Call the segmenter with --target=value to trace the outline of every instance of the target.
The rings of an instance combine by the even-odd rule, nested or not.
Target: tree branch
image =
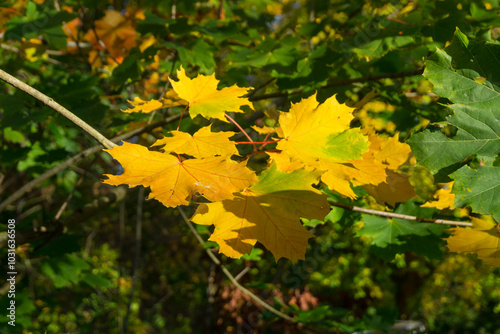
[[[372,81],[389,78],[402,78],[410,76],[422,75],[424,69],[418,69],[418,70],[402,72],[385,74],[371,75],[363,77],[341,80],[337,80],[326,84],[318,89],[320,89],[349,85],[354,83]],[[289,93],[284,93],[280,92],[260,95],[258,96],[250,96],[249,99],[251,101],[255,101],[273,98],[284,97],[292,95],[296,95],[301,93],[304,91],[301,89],[297,89]]]
[[[343,208],[352,211],[359,212],[372,215],[380,216],[390,218],[394,218],[427,223],[431,223],[449,225],[463,226],[467,226],[471,227],[473,223],[465,222],[460,222],[441,219],[436,219],[424,218],[413,216],[381,211],[363,208],[342,203],[338,202],[329,202],[333,206]]]
[[[60,164],[52,168],[26,184],[20,188],[0,204],[0,212],[6,209],[7,206],[17,200],[27,192],[31,190],[39,184],[49,178],[63,170],[82,158],[87,157],[102,150],[102,145],[96,145],[77,154]],[[169,117],[162,121],[160,121],[142,128],[136,129],[122,135],[112,138],[112,141],[117,143],[141,133],[150,131],[160,126],[176,121],[180,116],[180,114]]]
[[[244,293],[267,310],[280,317],[288,321],[296,324],[301,326],[301,324],[297,322],[291,317],[277,310],[271,306],[254,294],[241,285],[234,277],[229,271],[220,261],[209,249],[204,249],[213,262],[220,267],[223,272],[234,285]],[[203,246],[204,242],[203,240],[194,227],[181,207],[179,205],[178,209],[184,221],[188,226],[191,231],[195,236],[201,245]]]
[[[81,119],[59,104],[49,97],[32,87],[28,85],[4,71],[0,69],[0,79],[39,100],[68,119],[94,138],[105,147],[109,149],[114,147],[116,145],[96,130]]]

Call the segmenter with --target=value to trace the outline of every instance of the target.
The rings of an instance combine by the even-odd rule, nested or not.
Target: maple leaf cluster
[[[358,128],[350,128],[353,119],[352,108],[338,102],[334,95],[320,104],[314,95],[292,105],[288,112],[279,112],[278,127],[257,129],[259,133],[274,134],[273,143],[277,142],[276,149],[269,153],[268,167],[259,176],[246,165],[247,160],[238,162],[230,158],[239,155],[235,142],[229,139],[237,133],[229,131],[215,132],[207,125],[192,135],[178,130],[170,131],[168,136],[158,140],[152,146],[161,146],[161,151],[152,151],[142,145],[125,143],[107,151],[123,166],[124,172],[120,175],[108,175],[104,182],[113,185],[127,184],[131,187],[140,185],[151,188],[150,198],[156,199],[168,207],[186,205],[202,196],[210,202],[199,205],[191,220],[198,224],[215,226],[209,240],[217,242],[221,253],[234,258],[250,252],[257,240],[273,253],[276,259],[286,257],[293,261],[304,258],[309,238],[313,236],[301,223],[301,218],[323,220],[330,210],[326,195],[314,187],[320,180],[331,189],[348,198],[357,198],[351,186],[364,186],[378,201],[393,204],[414,196],[411,190],[402,195],[398,182],[404,187],[411,187],[405,177],[397,172],[398,168],[409,160],[411,152],[408,145],[400,143],[397,135],[386,139]],[[162,101],[156,100],[144,101],[138,98],[130,102],[134,107],[123,112],[149,112],[166,107],[185,105],[191,117],[200,116],[227,122],[229,118],[225,112],[243,112],[242,106],[252,107],[251,101],[244,97],[250,89],[233,86],[220,89],[215,75],[189,78],[182,67],[177,73],[178,81],[170,79],[172,89]]]

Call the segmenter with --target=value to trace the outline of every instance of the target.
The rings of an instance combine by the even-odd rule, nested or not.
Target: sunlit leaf
[[[500,267],[500,228],[499,226],[478,218],[472,217],[472,229],[466,228],[453,228],[449,230],[454,234],[447,239],[447,245],[449,250],[453,252],[466,253],[474,253],[483,261],[495,267]]]
[[[169,208],[181,205],[188,205],[194,194],[200,194],[212,201],[234,198],[233,193],[243,190],[257,181],[255,174],[243,165],[221,157],[216,157],[201,159],[190,159],[182,161],[170,154],[150,151],[145,146],[123,142],[123,145],[107,150],[123,167],[124,173],[120,175],[105,174],[109,178],[102,182],[113,185],[127,184],[131,187],[140,185],[151,188],[150,198],[155,198]]]
[[[455,195],[451,193],[454,182],[450,182],[445,184],[438,190],[436,192],[434,196],[436,200],[427,202],[421,206],[423,207],[433,207],[442,210],[448,208],[454,209]]]
[[[194,118],[196,115],[200,115],[208,119],[211,118],[227,121],[224,115],[227,112],[244,112],[239,108],[246,106],[252,108],[252,103],[246,98],[241,97],[246,94],[250,88],[241,88],[235,85],[218,90],[217,86],[219,81],[215,77],[215,73],[209,76],[199,75],[193,79],[187,77],[182,66],[177,72],[178,81],[169,79],[175,92],[183,99],[188,102],[190,115]]]
[[[350,129],[349,125],[352,119],[352,108],[339,104],[334,95],[322,104],[318,105],[315,94],[292,105],[289,113],[281,113],[279,120],[283,138],[276,147],[289,155],[294,160],[298,160],[307,163],[315,163],[319,160],[335,162],[359,158],[368,148],[367,140],[358,129]]]
[[[171,137],[165,137],[156,141],[154,146],[161,145],[165,145],[163,149],[166,152],[172,152],[180,154],[186,154],[198,158],[212,157],[217,155],[224,156],[230,156],[234,154],[238,154],[234,141],[230,141],[228,138],[235,135],[237,133],[231,131],[219,132],[212,132],[209,125],[200,129],[193,135],[179,131],[170,131]]]
[[[132,101],[127,101],[135,107],[124,110],[122,108],[121,111],[127,113],[138,112],[149,113],[155,110],[159,109],[163,107],[163,103],[157,100],[155,100],[145,101],[137,97]]]

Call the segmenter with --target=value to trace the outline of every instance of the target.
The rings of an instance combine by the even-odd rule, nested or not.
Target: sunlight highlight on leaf
[[[447,239],[448,249],[453,252],[464,253],[475,253],[482,260],[492,266],[496,267],[500,267],[500,228],[499,226],[478,218],[472,217],[472,221],[473,225],[472,229],[464,228],[454,228],[449,230],[454,234]]]
[[[308,164],[314,164],[319,160],[335,162],[342,160],[357,159],[368,149],[367,141],[358,128],[350,129],[349,124],[353,118],[352,109],[344,104],[340,105],[334,95],[319,106],[316,100],[316,93],[308,98],[304,99],[293,105],[288,113],[282,112],[279,119],[283,139],[278,143],[277,148],[285,152],[294,160],[298,160]]]
[[[238,153],[234,141],[227,139],[237,133],[231,131],[217,132],[211,132],[211,125],[200,129],[192,136],[188,133],[173,130],[171,131],[172,137],[165,137],[156,141],[153,146],[165,145],[164,150],[166,152],[174,152],[180,154],[186,154],[198,158],[212,157],[217,155],[222,156],[230,156]]]
[[[114,147],[113,149],[105,150],[121,163],[124,169],[124,173],[120,175],[105,174],[109,178],[102,182],[113,185],[128,184],[131,188],[140,185],[151,188],[150,198],[156,199],[168,207],[174,207],[180,205],[187,205],[195,194],[202,195],[211,201],[219,201],[223,199],[230,199],[234,197],[233,193],[243,190],[258,181],[255,174],[243,165],[221,157],[216,157],[201,159],[189,159],[181,162],[178,158],[170,154],[150,151],[145,146],[123,142],[123,145]]]
[[[432,207],[436,208],[440,210],[447,209],[447,208],[454,209],[454,205],[455,195],[451,193],[454,181],[443,184],[439,190],[437,190],[434,196],[437,200],[427,202],[420,206],[425,207]]]
[[[129,100],[127,101],[135,107],[124,110],[122,108],[121,111],[127,113],[138,112],[149,113],[155,110],[159,109],[163,107],[163,103],[157,100],[144,101],[138,97],[137,97],[132,101]]]
[[[198,115],[200,115],[208,119],[213,118],[227,122],[224,112],[244,112],[239,107],[246,106],[253,108],[251,102],[246,98],[241,97],[246,94],[250,88],[241,88],[235,85],[218,90],[217,86],[219,82],[215,77],[215,73],[209,76],[199,75],[195,78],[191,79],[186,76],[185,71],[182,67],[177,72],[178,81],[169,79],[173,88],[179,97],[187,101],[189,105],[189,112],[192,118]]]

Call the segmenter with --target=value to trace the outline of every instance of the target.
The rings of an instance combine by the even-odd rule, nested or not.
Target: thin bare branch
[[[272,78],[270,79],[261,85],[253,89],[247,96],[247,98],[249,98],[256,94],[257,92],[271,83],[276,80],[276,78]]]
[[[136,228],[135,249],[133,266],[132,281],[132,285],[126,310],[126,314],[123,321],[123,331],[127,333],[128,322],[131,311],[131,307],[133,300],[134,295],[137,284],[137,280],[140,273],[140,261],[142,241],[142,221],[143,213],[144,191],[144,187],[139,188],[138,196],[137,209]]]
[[[472,223],[468,222],[460,222],[448,220],[441,219],[437,219],[423,218],[414,216],[381,211],[363,208],[337,202],[330,202],[331,205],[342,208],[352,211],[359,212],[372,215],[380,216],[390,218],[394,218],[427,223],[431,223],[447,225],[466,226],[472,226]]]
[[[59,220],[62,214],[66,208],[70,201],[72,199],[77,188],[80,186],[88,172],[88,171],[96,161],[98,156],[97,155],[84,171],[76,183],[73,187],[72,190],[57,212],[54,218],[55,220]]]
[[[363,77],[343,80],[339,80],[333,81],[324,85],[320,89],[343,86],[348,85],[355,83],[373,81],[389,78],[395,79],[396,78],[404,78],[404,77],[420,75],[423,73],[423,69],[418,69],[418,70],[403,72],[385,74],[371,75]],[[304,91],[301,89],[297,89],[289,93],[278,92],[276,93],[265,94],[257,96],[252,96],[248,99],[251,101],[255,101],[273,98],[283,97],[300,94]]]
[[[250,267],[248,266],[244,268],[239,274],[235,276],[235,280],[238,281],[250,270]]]
[[[81,119],[59,104],[49,97],[39,91],[28,85],[4,71],[0,69],[0,79],[13,86],[32,96],[59,113],[68,119],[87,133],[93,137],[106,148],[112,148],[116,145],[96,130]]]

